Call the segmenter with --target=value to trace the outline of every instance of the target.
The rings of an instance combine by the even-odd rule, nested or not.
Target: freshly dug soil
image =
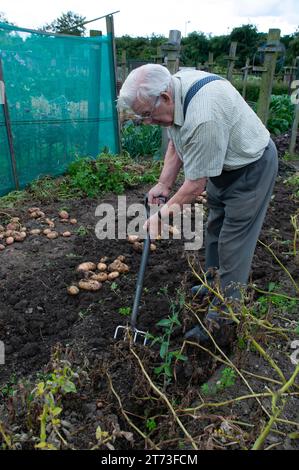
[[[165,407],[153,392],[127,342],[113,340],[116,327],[128,323],[128,317],[120,314],[120,309],[132,307],[141,254],[135,252],[127,240],[97,240],[94,231],[97,220],[95,209],[100,202],[110,203],[117,209],[117,196],[109,195],[100,200],[69,200],[62,205],[78,222],[76,226],[60,223],[58,213],[62,206],[61,202],[41,206],[47,217],[56,218],[58,232],[69,230],[73,233],[70,238],[47,239],[44,235],[30,236],[22,243],[15,243],[0,253],[0,339],[5,343],[6,361],[1,367],[0,386],[21,379],[35,380],[36,373],[47,370],[53,348],[59,343],[61,352],[77,367],[85,370],[89,378],[81,381],[78,394],[63,400],[64,419],[70,422],[73,432],[71,443],[76,448],[89,448],[96,443],[95,431],[98,426],[110,432],[116,429],[132,432],[111,389],[110,379],[124,407],[136,424],[146,432],[145,421],[148,417],[160,415],[158,429],[151,432],[151,438],[163,448],[179,448],[181,436]],[[184,240],[157,241],[157,250],[151,254],[146,272],[138,322],[138,327],[156,336],[161,335],[161,328],[156,323],[172,314],[175,305],[180,314],[181,325],[171,337],[171,348],[180,350],[184,333],[195,321],[194,315],[179,306],[180,290],[191,304],[190,287],[197,283],[188,262],[198,271],[204,263],[204,251],[189,253],[184,251]],[[281,170],[282,176],[278,178],[273,199],[269,208],[260,239],[272,248],[294,278],[298,281],[298,265],[291,253],[291,246],[281,242],[293,241],[293,230],[289,218],[296,213],[296,204],[290,188],[283,181],[290,170],[288,166]],[[168,395],[183,408],[193,405],[199,398],[200,385],[218,377],[220,364],[212,356],[190,344],[185,351],[189,360],[176,368],[176,380],[167,389]],[[259,428],[263,422],[261,411],[256,400],[252,399],[221,409],[221,419],[215,410],[206,409],[199,419],[183,418],[190,431],[201,448],[218,448],[210,434],[229,416],[237,421],[244,421]],[[83,277],[75,269],[82,261],[97,262],[106,255],[110,263],[121,254],[131,270],[113,282],[105,282],[98,292],[81,292],[75,297],[68,295],[66,288]],[[267,290],[270,282],[280,283],[289,295],[295,294],[286,274],[262,245],[258,244],[253,262],[251,280],[261,289]],[[273,374],[273,370],[254,352],[247,350],[242,353],[236,349],[236,342],[234,338],[223,350],[241,366],[262,376]],[[134,346],[146,370],[161,365],[158,344],[153,347]],[[282,344],[286,354],[280,354],[276,340],[269,346],[286,377],[290,376],[294,367],[287,356],[289,344]],[[9,398],[3,393],[0,414],[8,426],[13,422],[21,430],[25,425],[20,415],[7,413]],[[29,229],[37,227],[39,223],[29,218],[27,208],[39,202],[33,201],[16,214]],[[126,193],[128,203],[142,202],[144,194],[149,188],[144,186]],[[234,388],[224,391],[220,401],[249,391],[237,381]],[[281,416],[294,422],[298,419],[294,397]],[[278,448],[296,448],[296,441],[277,439],[277,435],[269,436]],[[130,448],[132,444],[121,435],[114,443],[115,448]],[[145,448],[144,440],[138,433],[134,433],[133,448]],[[264,389],[264,383],[253,378],[251,384],[256,392]],[[250,427],[246,435],[247,442],[254,442],[254,428]],[[23,448],[33,448],[32,440],[24,440]],[[231,447],[242,448],[241,439]],[[199,315],[204,315],[205,305]],[[294,315],[294,321],[298,321],[298,315]]]

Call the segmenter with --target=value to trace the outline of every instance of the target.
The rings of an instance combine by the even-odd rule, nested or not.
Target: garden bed
[[[167,382],[153,370],[164,362],[159,355],[159,344],[145,346],[112,339],[116,326],[127,322],[129,318],[119,313],[132,305],[141,255],[125,240],[97,240],[94,231],[96,223],[95,208],[101,201],[117,206],[117,197],[112,194],[100,199],[75,199],[41,206],[47,217],[56,219],[58,232],[69,229],[72,237],[50,240],[43,236],[28,236],[24,242],[7,247],[0,255],[0,340],[4,341],[6,350],[6,364],[1,366],[0,389],[0,443],[4,447],[31,449],[41,441],[39,417],[43,409],[45,392],[31,393],[38,383],[46,383],[54,369],[57,378],[65,364],[77,375],[68,375],[77,388],[52,392],[59,405],[59,435],[48,422],[46,443],[57,448],[89,449],[95,446],[102,449],[112,446],[117,449],[186,449],[251,448],[272,414],[270,397],[257,395],[280,389],[284,382],[277,369],[281,370],[287,382],[296,368],[290,359],[292,340],[296,339],[295,331],[299,318],[295,297],[296,292],[290,276],[298,283],[298,259],[292,253],[294,230],[289,220],[297,210],[291,187],[284,183],[289,169],[283,166],[260,238],[271,249],[288,271],[283,269],[264,245],[258,244],[253,263],[251,281],[262,291],[278,291],[289,298],[275,297],[270,302],[267,296],[251,288],[248,304],[260,312],[259,296],[266,309],[257,318],[269,321],[273,328],[286,328],[294,333],[270,331],[257,323],[250,327],[251,334],[268,356],[261,354],[244,334],[245,322],[241,322],[230,343],[219,350],[211,343],[208,353],[194,344],[185,344],[182,353],[187,360],[176,360],[173,377]],[[145,279],[138,326],[156,337],[162,337],[164,329],[156,324],[176,312],[181,323],[170,337],[170,349],[179,351],[183,344],[184,331],[196,322],[196,314],[202,319],[208,304],[200,305],[190,296],[190,287],[197,283],[189,264],[198,272],[204,260],[203,250],[191,255],[184,251],[183,240],[157,241],[157,250],[151,253]],[[67,294],[67,287],[80,278],[75,268],[83,261],[97,262],[106,255],[111,263],[120,254],[131,269],[113,282],[105,282],[101,290],[94,292],[81,292],[73,297]],[[280,449],[299,448],[293,433],[298,430],[298,386],[294,385],[279,418],[287,421],[277,421],[262,446]],[[29,229],[36,227],[38,222],[31,220],[26,209],[39,201],[30,201],[8,215],[18,216]],[[142,201],[148,185],[127,192],[128,204]],[[58,220],[58,213],[62,206],[79,222],[72,227]],[[249,399],[231,400],[245,395],[252,395]]]

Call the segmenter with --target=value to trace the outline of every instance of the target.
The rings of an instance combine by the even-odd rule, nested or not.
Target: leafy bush
[[[160,126],[150,125],[135,125],[132,121],[128,121],[123,127],[121,137],[123,150],[127,151],[131,157],[136,158],[140,157],[151,156],[155,159],[159,159],[161,155],[160,156],[161,144],[161,140],[162,132]]]
[[[101,154],[96,159],[86,158],[78,159],[70,164],[68,169],[69,183],[70,188],[76,188],[82,191],[82,195],[93,197],[110,191],[119,194],[123,193],[126,188],[132,187],[142,183],[154,183],[157,179],[160,173],[160,164],[152,162],[144,165],[136,164],[133,159],[126,155],[118,156],[107,154]]]
[[[289,95],[282,95],[278,96],[272,95],[271,100],[268,123],[267,126],[270,132],[276,135],[278,135],[287,131],[291,128],[293,122],[294,116],[294,106],[291,102]]]

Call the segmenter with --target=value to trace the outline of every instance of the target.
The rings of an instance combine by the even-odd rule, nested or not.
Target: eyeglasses
[[[137,115],[135,115],[138,120],[143,121],[148,120],[152,120],[153,118],[153,114],[155,110],[159,103],[159,97],[157,97],[153,106],[151,110]]]

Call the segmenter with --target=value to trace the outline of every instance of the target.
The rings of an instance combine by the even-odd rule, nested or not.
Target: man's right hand
[[[149,204],[161,204],[161,199],[160,201],[159,196],[163,196],[167,198],[170,192],[170,188],[166,185],[163,183],[159,182],[149,191],[148,196],[148,200]]]

